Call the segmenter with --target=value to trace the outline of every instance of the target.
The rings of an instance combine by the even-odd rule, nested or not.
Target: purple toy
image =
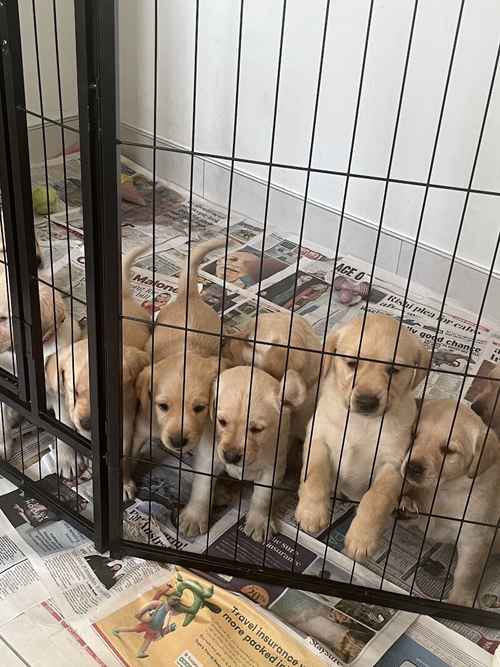
[[[367,299],[370,291],[370,286],[368,282],[364,281],[357,283],[343,276],[337,276],[334,281],[334,296],[335,300],[345,305],[351,306],[357,303],[362,299]]]

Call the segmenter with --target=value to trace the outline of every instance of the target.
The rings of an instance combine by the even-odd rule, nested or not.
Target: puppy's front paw
[[[472,607],[474,602],[475,596],[475,591],[459,586],[454,585],[448,596],[447,601],[451,604],[459,605],[461,606]]]
[[[56,458],[58,470],[57,471],[59,476],[70,480],[75,479],[83,473],[87,466],[84,458],[78,453],[73,451],[71,447],[67,446],[61,447],[60,445]]]
[[[305,498],[301,498],[297,506],[295,514],[296,521],[304,531],[314,534],[319,532],[328,527],[330,519],[330,514],[328,504],[324,503],[314,503]]]
[[[126,502],[134,499],[136,495],[136,485],[132,479],[125,480],[124,478],[123,483],[123,501]]]
[[[268,526],[268,517],[266,514],[251,510],[247,513],[244,531],[247,536],[251,537],[254,541],[262,543],[266,542],[266,535],[268,540],[275,534],[275,526],[272,519],[269,522],[269,529]]]
[[[344,545],[344,553],[352,559],[359,562],[365,560],[374,554],[378,546],[380,537],[380,531],[377,526],[361,519],[356,516],[353,521],[346,535]]]
[[[179,530],[187,537],[195,537],[207,533],[208,529],[208,519],[206,509],[198,506],[194,507],[190,507],[189,504],[181,511],[179,518]]]

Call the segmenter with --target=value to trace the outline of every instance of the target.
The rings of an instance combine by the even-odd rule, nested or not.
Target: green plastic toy
[[[56,190],[50,186],[48,188],[45,186],[36,186],[33,190],[32,195],[34,212],[38,215],[46,215],[56,213],[59,209],[60,199]]]

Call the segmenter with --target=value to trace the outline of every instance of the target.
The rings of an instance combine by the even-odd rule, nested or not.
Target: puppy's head
[[[144,369],[137,378],[136,389],[143,410],[148,416],[150,408],[150,401],[153,401],[153,413],[159,428],[161,442],[166,450],[188,452],[197,446],[208,422],[212,383],[218,372],[218,357],[202,357],[195,354],[187,354],[185,367],[183,353],[160,361],[154,365],[151,372],[151,365]],[[221,369],[226,369],[225,361],[221,358]]]
[[[425,375],[425,370],[410,368],[405,366],[417,366],[425,368],[428,364],[428,354],[420,341],[403,326],[401,328],[394,367],[392,361],[398,336],[399,322],[388,316],[368,314],[366,321],[359,357],[375,361],[357,361],[361,335],[363,328],[363,318],[357,318],[329,335],[325,348],[327,352],[345,356],[326,356],[323,363],[323,374],[332,379],[347,408],[356,413],[376,417],[390,410],[392,405],[397,399],[407,395],[421,382]],[[353,385],[355,371],[356,377]]]
[[[303,377],[309,378],[319,366],[319,355],[306,350],[316,350],[321,348],[321,342],[308,322],[299,315],[295,315],[292,321],[292,330],[290,335],[291,314],[285,312],[260,314],[257,321],[257,332],[255,338],[255,319],[248,323],[241,335],[241,339],[232,339],[229,345],[230,353],[236,365],[243,365],[252,364],[252,357],[256,366],[265,371],[280,381],[288,368],[296,371]],[[287,356],[287,347],[289,342],[291,347],[301,349],[291,349]],[[255,355],[254,352],[254,340],[263,341],[255,344]]]
[[[71,421],[77,430],[86,437],[90,437],[91,420],[90,415],[90,391],[88,357],[88,340],[84,339],[63,349],[57,354],[52,354],[47,360],[45,366],[46,385],[49,391],[56,395],[59,393],[60,398],[65,407]]]
[[[491,426],[499,436],[500,432],[500,365],[496,365],[490,373],[490,380],[482,380],[480,392],[471,407],[474,412],[479,415],[485,424],[489,425],[491,422]]]
[[[69,416],[77,431],[86,437],[90,437],[91,423],[91,402],[88,357],[88,339],[83,339],[74,344],[73,349],[70,345],[59,352],[58,357],[54,354],[47,358],[45,369],[47,387],[54,395],[58,392]],[[123,384],[133,384],[138,374],[149,362],[149,357],[145,352],[129,346],[123,346]]]
[[[424,403],[413,447],[409,457],[402,465],[402,474],[406,474],[406,479],[409,484],[420,487],[435,486],[438,480],[448,481],[466,476],[472,478],[484,472],[500,455],[500,444],[492,431],[487,435],[487,430],[481,420],[470,408],[463,404],[459,406],[454,425],[453,420],[457,404],[452,400],[429,400]]]
[[[290,369],[281,382],[262,370],[254,367],[252,380],[251,367],[234,367],[222,373],[219,379],[218,399],[213,401],[211,408],[216,428],[217,455],[224,464],[241,466],[244,460],[247,466],[259,461],[269,464],[269,456],[273,456],[277,442],[278,426],[281,436],[288,437],[289,419],[290,413],[304,402],[306,395],[306,387],[299,374]],[[213,392],[215,395],[217,382],[215,380]],[[250,383],[251,383],[250,407],[249,405]],[[213,413],[217,406],[217,415]],[[280,411],[282,416],[280,425]]]

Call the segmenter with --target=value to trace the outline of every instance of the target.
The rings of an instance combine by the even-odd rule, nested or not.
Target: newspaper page
[[[0,479],[0,529],[3,545],[3,568],[0,593],[2,597],[0,623],[39,602],[53,598],[62,611],[66,619],[86,615],[105,600],[113,596],[118,596],[131,586],[141,582],[146,582],[162,569],[157,563],[135,559],[117,560],[97,552],[91,541],[38,500],[3,479]],[[15,602],[15,609],[8,606],[11,599]]]
[[[151,665],[164,665],[167,654],[171,665],[182,667],[218,667],[274,665],[278,667],[319,667],[325,664],[323,660],[309,651],[297,637],[264,613],[243,597],[238,597],[198,575],[177,567],[167,581],[125,604],[123,602],[101,617],[94,625],[95,630],[127,667],[142,665],[146,657]]]
[[[333,597],[313,594],[266,583],[254,582],[240,577],[223,575],[209,575],[210,579],[222,587],[247,597],[267,611],[298,635],[310,650],[323,658],[327,664],[373,665],[415,619],[415,615]],[[238,560],[299,574],[308,574],[344,582],[350,579],[349,558],[330,550],[326,561],[324,557],[325,547],[313,538],[297,541],[295,532],[283,523],[277,533],[270,538],[266,546],[256,542],[244,534],[244,522],[240,522],[213,544],[210,552],[213,556],[227,558],[233,554],[236,537],[238,541]],[[353,582],[362,585],[374,585],[375,578],[369,571],[365,571]]]

